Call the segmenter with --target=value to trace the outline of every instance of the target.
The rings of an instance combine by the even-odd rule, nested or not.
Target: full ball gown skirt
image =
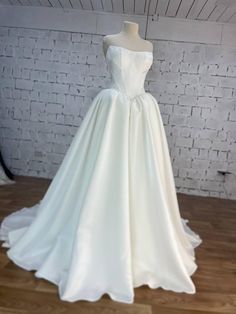
[[[188,220],[180,216],[169,152],[163,124],[157,101],[152,95],[144,90],[144,83],[146,75],[153,62],[153,53],[146,51],[135,51],[110,44],[105,57],[107,67],[111,76],[110,86],[100,91],[94,98],[82,122],[69,147],[59,168],[43,198],[32,207],[25,207],[9,215],[3,219],[0,230],[0,239],[4,241],[2,246],[10,248],[5,252],[15,264],[27,270],[35,270],[36,277],[45,279],[58,285],[60,299],[72,302],[79,300],[94,301],[100,299],[106,292],[112,300],[127,303],[134,303],[134,288],[146,284],[152,289],[160,287],[166,290],[195,294],[196,288],[190,277],[197,268],[194,249],[203,241],[187,224]]]

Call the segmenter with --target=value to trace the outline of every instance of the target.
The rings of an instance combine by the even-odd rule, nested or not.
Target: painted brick
[[[17,89],[32,90],[33,86],[33,82],[29,80],[17,79],[16,80],[16,87]]]
[[[16,174],[41,176],[50,178],[54,176],[95,95],[110,82],[110,78],[102,49],[102,35],[32,29],[0,27],[0,76],[1,113],[0,139],[6,162]],[[235,144],[236,134],[236,74],[235,51],[234,47],[224,47],[208,44],[199,44],[159,40],[153,40],[154,50],[154,60],[145,82],[145,89],[155,97],[159,106],[166,133],[171,155],[177,190],[192,194],[224,197],[225,193],[221,183],[222,177],[217,174],[218,168],[234,169],[236,165],[236,148]],[[235,185],[228,180],[225,185],[231,199],[236,197]]]

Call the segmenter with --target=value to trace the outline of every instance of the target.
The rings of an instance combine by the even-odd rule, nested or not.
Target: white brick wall
[[[199,44],[157,40],[153,41],[155,49],[154,54],[154,63],[147,77],[147,88],[157,98],[162,114],[168,139],[176,183],[179,192],[236,199],[236,90],[236,48],[207,44]],[[217,169],[231,170],[235,175],[227,175],[226,183],[223,176],[217,173]]]
[[[1,116],[0,137],[1,150],[8,166],[15,174],[53,178],[72,139],[96,94],[107,85],[109,78],[102,49],[102,35],[46,30],[0,27],[0,66],[1,80],[0,84],[1,102],[0,112]],[[224,177],[216,173],[218,169],[226,169],[236,173],[236,49],[219,45],[168,41],[162,40],[152,40],[154,47],[154,61],[145,81],[145,89],[153,94],[159,104],[169,144],[177,191],[192,194],[236,198],[236,176],[230,175],[224,185]]]

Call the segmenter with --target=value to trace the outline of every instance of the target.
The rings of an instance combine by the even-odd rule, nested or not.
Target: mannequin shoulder
[[[108,46],[110,44],[114,37],[114,35],[106,35],[104,36],[103,37],[103,46]]]
[[[146,50],[153,52],[153,43],[147,40],[144,40],[143,42],[146,48]]]
[[[113,39],[114,35],[107,35],[103,37],[102,43],[104,55],[106,55],[106,52],[109,46],[113,41]]]

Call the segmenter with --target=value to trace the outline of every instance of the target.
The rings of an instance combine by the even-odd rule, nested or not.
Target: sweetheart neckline
[[[108,51],[110,47],[115,47],[123,49],[128,51],[132,53],[147,53],[152,55],[153,57],[153,52],[151,51],[137,51],[126,48],[121,46],[113,45],[109,45],[106,52],[105,58],[107,57]]]

